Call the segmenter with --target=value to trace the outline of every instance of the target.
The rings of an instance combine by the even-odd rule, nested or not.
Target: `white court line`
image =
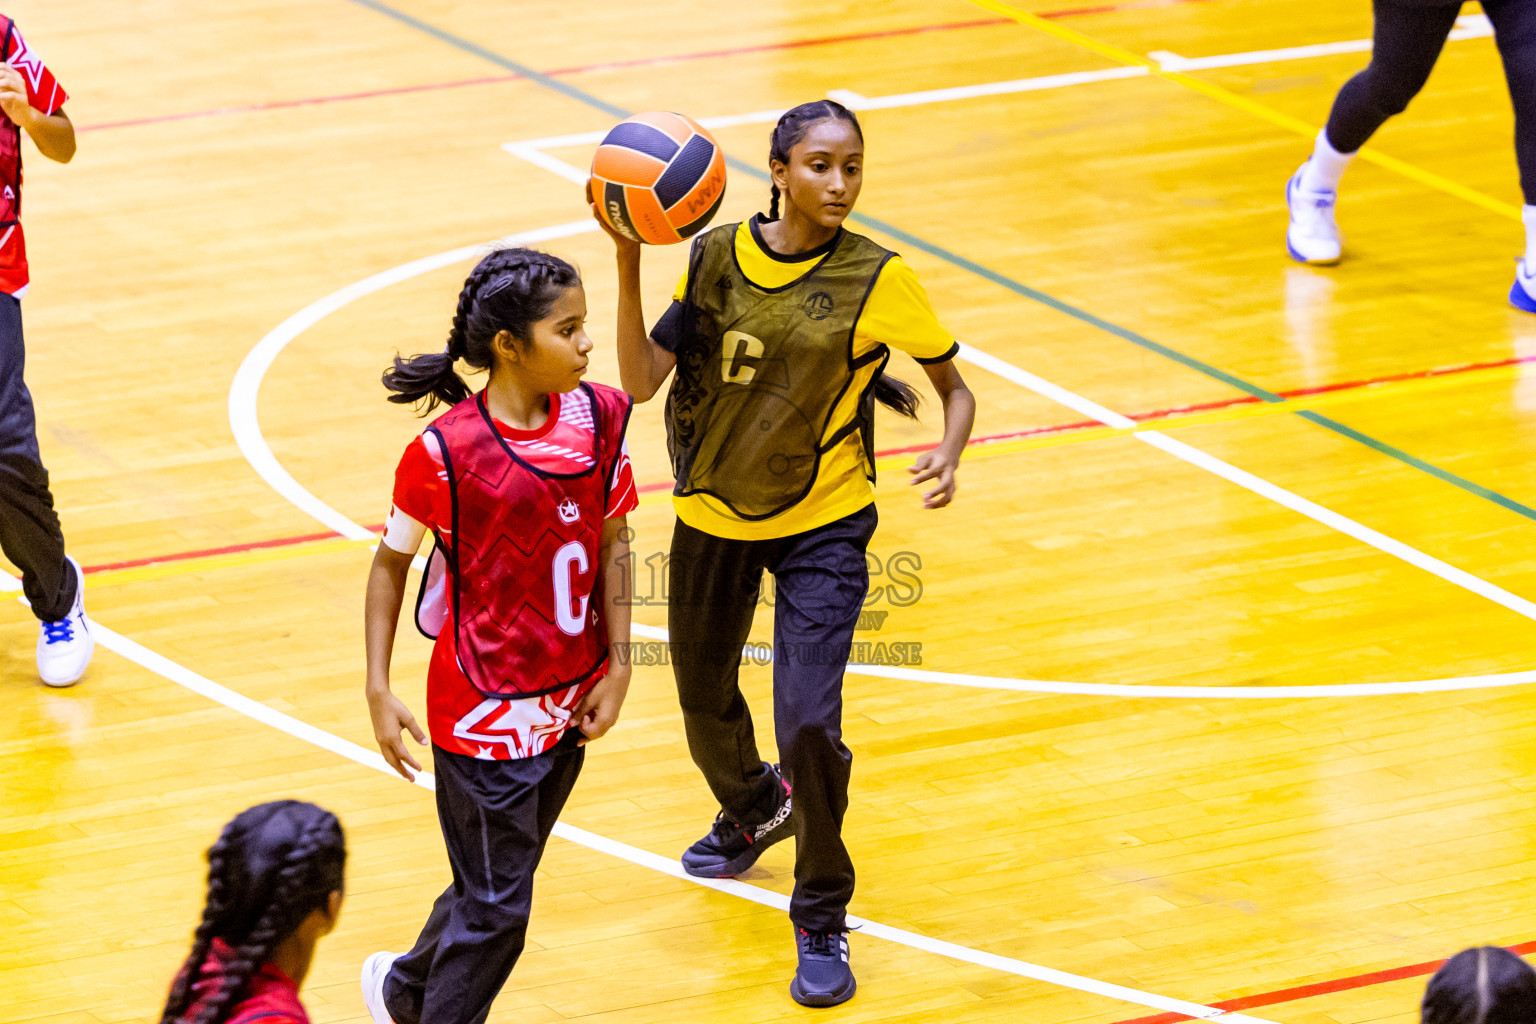
[[[253,468],[300,508],[343,535],[372,539],[367,530],[320,501],[278,465],[262,437],[257,415],[257,398],[263,374],[284,346],[322,318],[363,296],[484,251],[484,246],[468,246],[418,260],[375,275],[321,299],[287,319],[255,346],[238,371],[230,392],[230,424],[242,452],[266,452],[267,462],[252,461]],[[1169,687],[1075,683],[998,678],[987,684],[989,677],[892,666],[849,664],[852,674],[1018,691],[1144,698],[1212,699],[1224,697],[1263,699],[1381,695],[1514,686],[1532,682],[1536,674],[1523,672],[1424,681],[1284,687]],[[1536,605],[1466,572],[1157,431],[1139,429],[1131,436],[1163,451],[1530,618],[1536,618]],[[969,345],[961,345],[960,358],[1097,421],[1116,428],[1133,429],[1137,424],[1126,416]],[[521,244],[598,230],[589,219],[510,236],[504,243]],[[272,480],[267,475],[273,466],[281,475]]]
[[[1198,58],[1186,58],[1167,51],[1149,51],[1148,56],[1158,61],[1162,71],[1184,71],[1258,64],[1371,51],[1372,40],[1363,39]],[[1446,36],[1450,42],[1493,36],[1493,26],[1485,14],[1458,16],[1455,28]]]
[[[1279,699],[1380,696],[1509,687],[1536,683],[1536,671],[1532,671],[1405,682],[1288,686],[1175,686],[1124,684],[1095,684],[1016,679],[849,662],[847,674],[956,686],[1030,693],[1158,699]],[[670,640],[668,629],[632,622],[631,634],[663,642]],[[743,654],[763,664],[772,660],[771,646],[748,644]]]
[[[261,381],[279,353],[298,335],[355,300],[408,279],[473,258],[495,245],[525,245],[599,230],[596,221],[589,219],[521,233],[490,244],[467,246],[417,260],[363,279],[305,307],[269,332],[245,357],[232,380],[228,402],[228,418],[240,452],[261,477],[290,502],[334,532],[353,540],[375,540],[375,535],[317,498],[293,478],[275,457],[258,426],[256,403]]]
[[[1273,1022],[1107,982],[956,944],[849,914],[848,925],[863,934],[966,963],[1115,1000],[1223,1024],[1269,1024]],[[98,644],[169,681],[247,717],[358,764],[398,779],[381,754],[279,711],[198,674],[91,619],[90,632]],[[558,821],[552,833],[567,841],[689,883],[788,912],[789,897],[732,879],[702,879],[687,875],[676,861]],[[0,591],[20,590],[20,581],[7,573],[0,573]],[[419,772],[414,785],[432,792],[435,781],[431,773]]]
[[[827,96],[855,110],[893,109],[983,97],[1045,90],[1099,82],[1149,76],[1151,70],[1134,65],[1106,68],[1021,79],[958,86],[871,97],[846,89],[829,90]],[[1148,56],[1158,61],[1161,71],[1187,71],[1309,59],[1317,57],[1371,51],[1372,40],[1363,39],[1189,58],[1164,50],[1151,51]],[[538,163],[513,147],[535,150],[595,145],[607,134],[604,130],[518,141],[504,146],[509,152]],[[783,109],[702,118],[698,122],[708,129],[778,121]],[[1485,14],[1460,16],[1447,40],[1460,41],[1491,36],[1494,30]],[[554,171],[566,177],[564,170]]]

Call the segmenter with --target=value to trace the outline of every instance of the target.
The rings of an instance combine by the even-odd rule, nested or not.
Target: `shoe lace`
[[[48,645],[72,642],[74,638],[74,627],[71,619],[67,617],[54,622],[47,622],[42,624],[45,642]]]
[[[799,932],[807,954],[816,957],[834,958],[838,955],[834,944],[839,933],[833,932],[811,931],[801,928]]]
[[[731,820],[721,811],[717,816],[711,830],[711,837],[721,841],[726,840],[742,830],[742,826]]]

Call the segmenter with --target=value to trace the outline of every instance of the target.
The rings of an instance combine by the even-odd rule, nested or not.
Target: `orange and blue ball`
[[[592,194],[605,221],[619,233],[635,241],[658,245],[678,243],[701,231],[717,213],[725,194],[726,172],[723,152],[711,135],[693,119],[669,111],[634,114],[614,127],[599,145],[592,165]]]

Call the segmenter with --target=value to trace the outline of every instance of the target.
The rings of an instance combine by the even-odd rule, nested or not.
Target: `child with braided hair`
[[[231,821],[208,852],[208,896],[191,952],[173,983],[160,1019],[162,1024],[309,1024],[297,993],[310,966],[318,940],[335,928],[342,902],[345,841],[336,816],[310,803],[288,800],[251,807]]]
[[[855,995],[846,919],[856,873],[843,833],[853,757],[842,736],[843,676],[869,586],[867,547],[876,528],[874,418],[875,403],[915,417],[919,393],[883,371],[895,348],[921,365],[943,404],[944,437],[909,466],[910,484],[926,484],[922,507],[943,509],[954,497],[959,460],[972,428],[976,401],[953,363],[961,347],[939,321],[915,272],[894,253],[843,226],[860,195],[866,147],[857,116],[833,100],[817,100],[785,111],[770,136],[769,167],[773,183],[768,214],[698,234],[672,304],[648,333],[642,313],[639,245],[614,233],[619,281],[618,358],[622,383],[638,403],[650,400],[671,375],[664,418],[676,482],[668,596],[672,661],[690,752],[721,809],[711,827],[680,856],[683,870],[697,877],[731,877],[747,871],[770,845],[796,835],[795,885],[789,909],[797,944],[797,968],[789,992],[803,1006],[836,1006]],[[765,570],[774,576],[773,703],[779,764],[763,761],[737,673]]]
[[[409,954],[373,953],[361,969],[364,1000],[375,1024],[479,1024],[511,972],[524,947],[535,869],[582,765],[585,744],[604,735],[616,720],[631,677],[628,658],[609,659],[610,646],[629,642],[630,610],[622,601],[628,535],[625,516],[639,504],[623,439],[632,401],[618,389],[582,382],[592,344],[585,332],[586,300],[576,269],[554,256],[517,247],[494,251],[478,263],[463,287],[445,351],[396,360],[383,379],[393,402],[452,405],[409,445],[396,472],[393,506],[370,574],[366,606],[367,694],[377,742],[388,764],[408,780],[420,767],[401,738],[405,730],[423,744],[425,733],[390,688],[389,663],[409,567],[428,530],[435,537],[416,610],[417,628],[436,641],[428,671],[426,704],[434,758],[438,813],[453,874]],[[490,374],[484,390],[474,394],[454,370],[457,361]]]

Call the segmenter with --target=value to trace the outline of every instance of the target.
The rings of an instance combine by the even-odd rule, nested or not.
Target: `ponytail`
[[[874,383],[874,396],[876,400],[901,416],[917,420],[921,397],[913,387],[904,381],[889,374],[881,373]]]
[[[312,804],[289,800],[260,805],[243,812],[227,825],[209,852],[208,896],[191,952],[171,988],[159,1024],[223,1024],[246,995],[253,977],[310,914],[328,906],[331,894],[342,889],[345,857],[344,836],[336,816]],[[232,956],[223,963],[218,990],[193,998],[216,938],[232,948]]]
[[[384,372],[381,382],[392,393],[387,400],[401,404],[420,403],[420,413],[427,414],[440,403],[454,405],[469,397],[472,391],[454,367],[461,360],[474,370],[491,370],[495,336],[506,330],[525,347],[532,344],[532,326],[545,317],[563,290],[581,283],[575,268],[560,258],[521,247],[494,250],[478,263],[463,285],[444,351],[404,358],[395,356],[392,368]]]

